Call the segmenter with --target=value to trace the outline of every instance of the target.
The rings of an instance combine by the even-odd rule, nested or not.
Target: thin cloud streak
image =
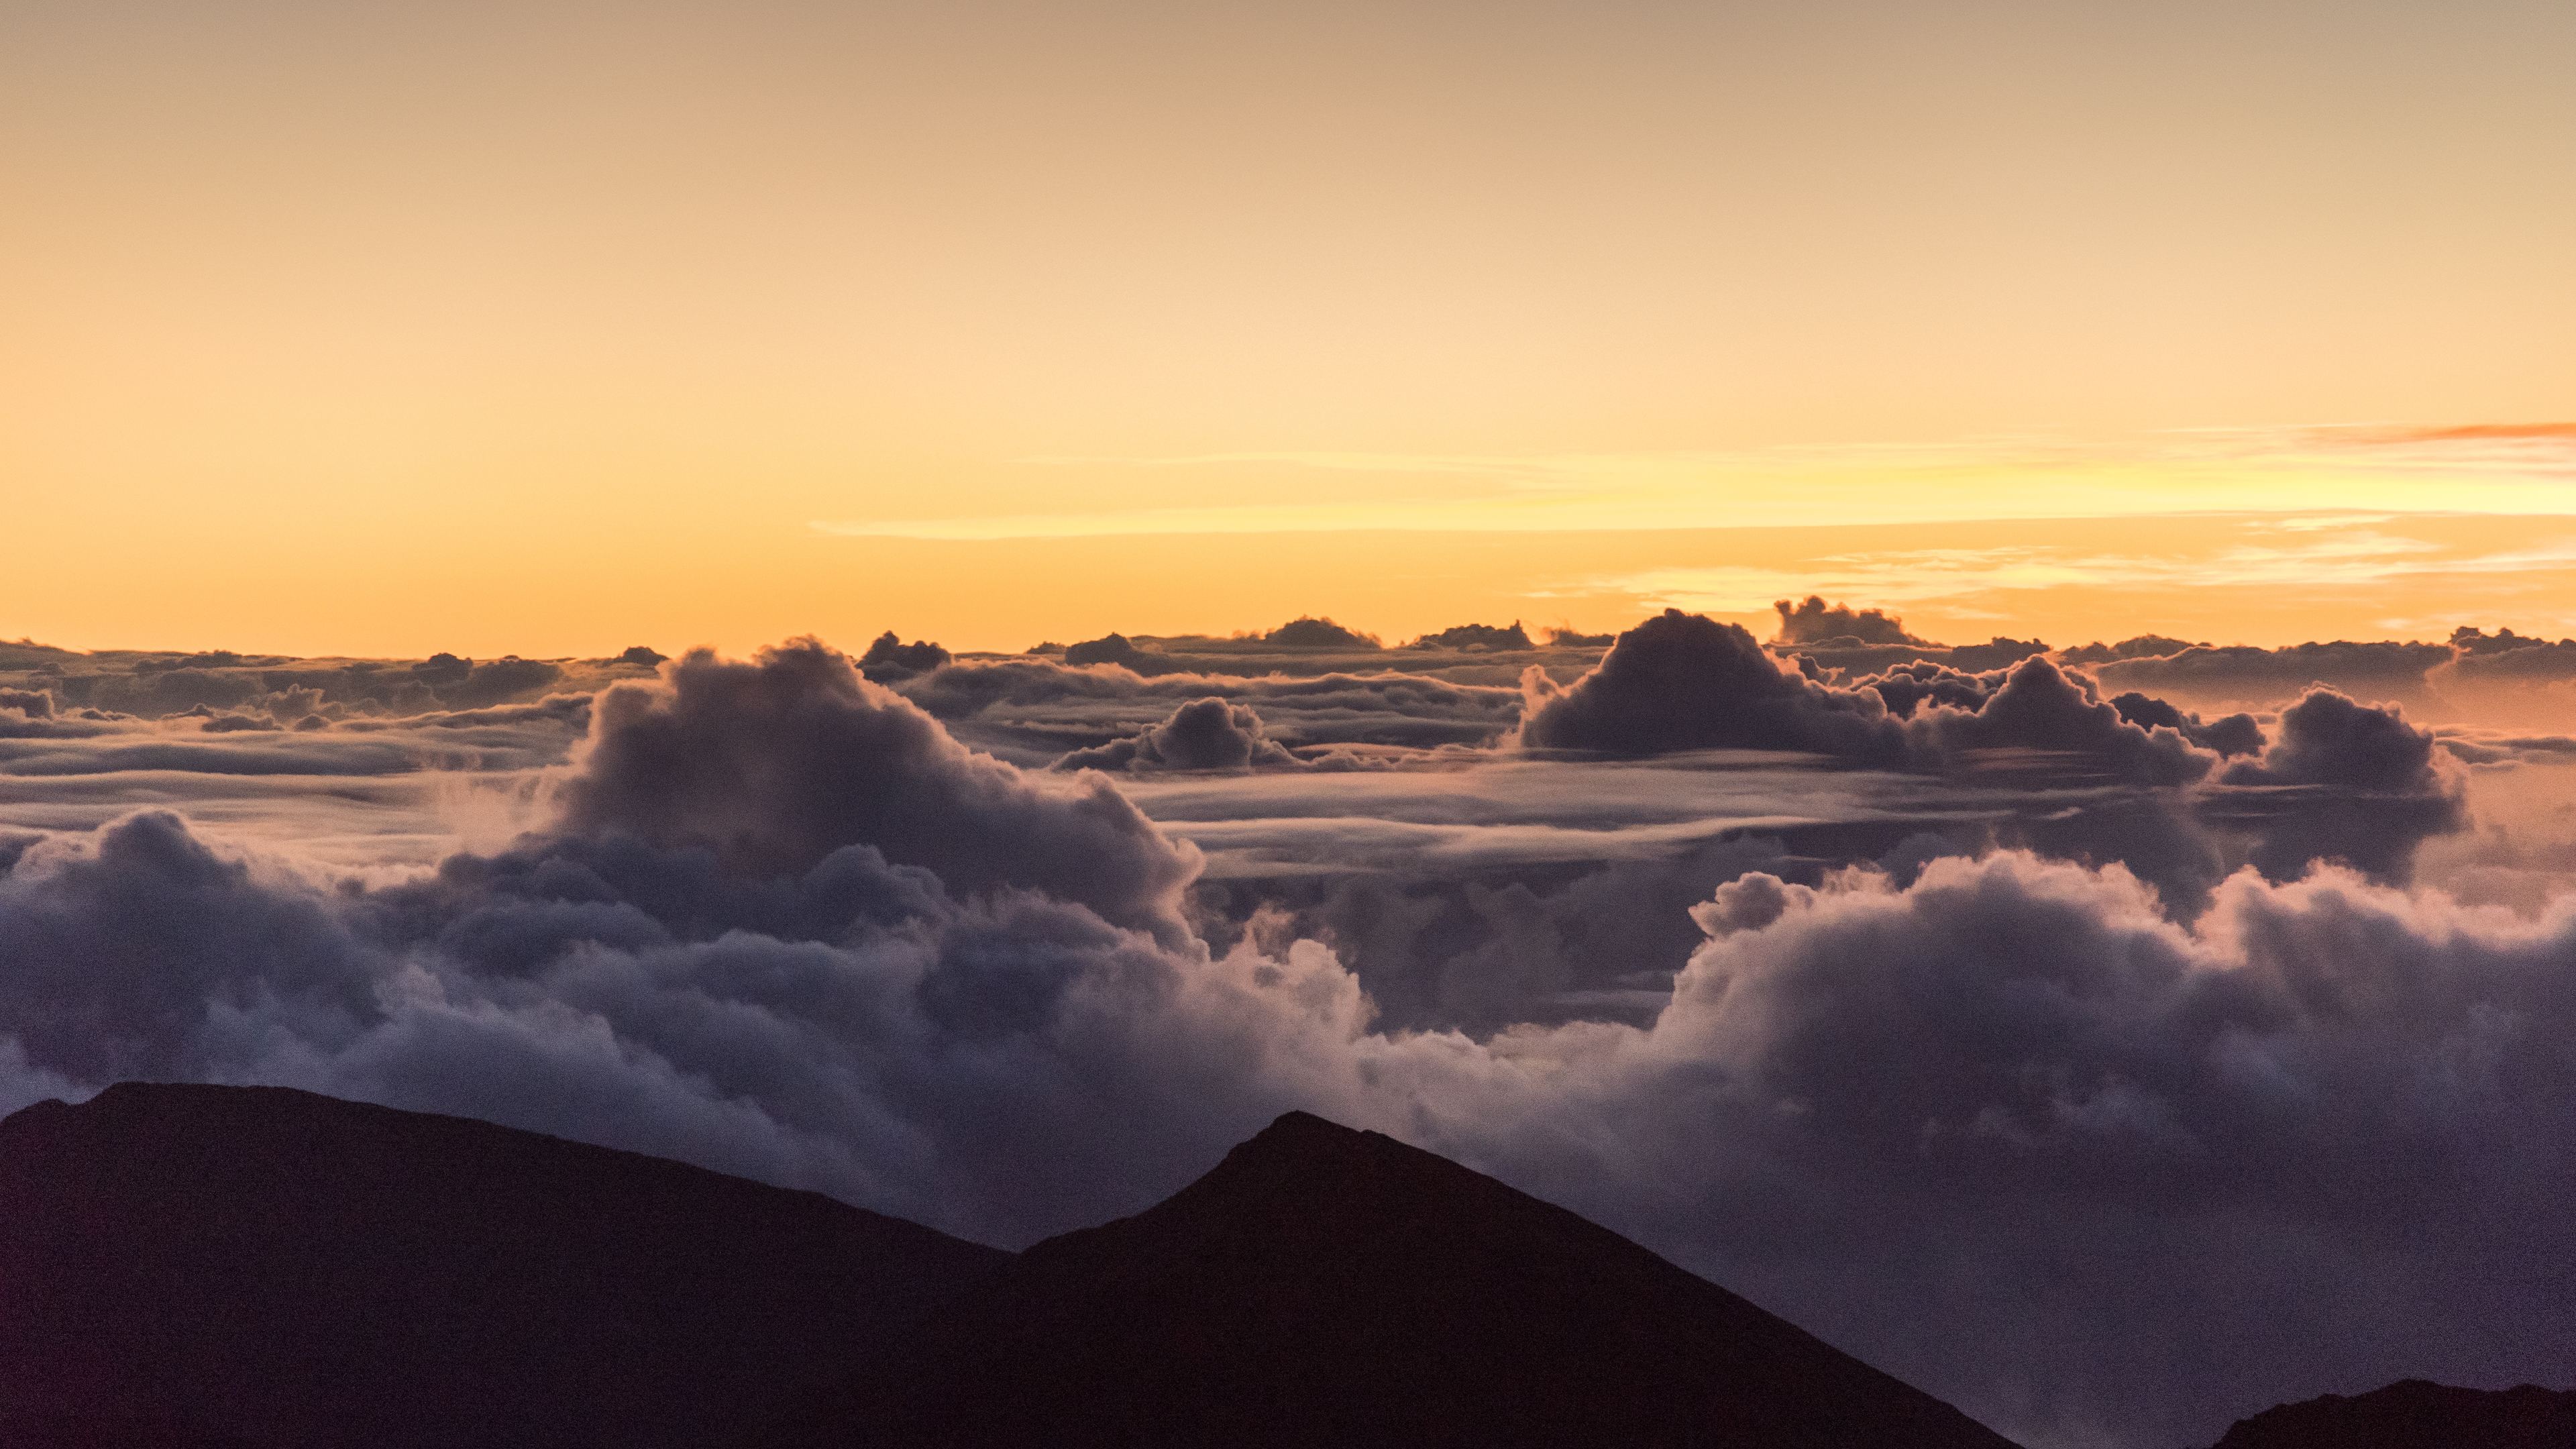
[[[2438,426],[2337,425],[2177,431],[2117,442],[2039,435],[1984,436],[1946,442],[1785,446],[1757,449],[1507,455],[1352,451],[1233,451],[1175,455],[1029,455],[1012,461],[1026,468],[1193,474],[1237,482],[1248,471],[1484,480],[1493,491],[1463,496],[1404,488],[1367,500],[1166,505],[918,518],[818,519],[810,526],[828,535],[955,541],[1135,535],[1392,530],[1519,531],[1821,524],[1844,521],[1856,501],[1887,522],[2383,507],[2418,513],[2426,484],[2441,483],[2447,512],[2576,512],[2576,457],[2576,424]]]

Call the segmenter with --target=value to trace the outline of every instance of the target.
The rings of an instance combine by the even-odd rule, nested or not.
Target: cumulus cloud
[[[1354,650],[1374,650],[1382,647],[1376,636],[1349,629],[1328,618],[1302,616],[1263,634],[1263,643],[1279,648],[1349,651]]]
[[[2216,758],[2171,728],[2141,727],[2096,697],[2091,682],[2035,655],[2008,669],[1980,676],[1920,663],[1844,688],[1783,668],[1740,627],[1670,610],[1621,636],[1596,669],[1563,688],[1534,672],[1526,685],[1530,704],[1518,738],[1525,747],[1636,756],[1696,749],[1806,750],[1858,763],[1951,770],[1987,767],[2009,753],[2040,764],[2059,756],[2118,780],[2144,785],[2179,785],[2205,776]]]
[[[1930,643],[1905,632],[1899,619],[1874,608],[1856,611],[1843,604],[1828,605],[1821,596],[1812,595],[1799,604],[1783,598],[1773,605],[1780,621],[1776,640],[1783,644],[1817,644],[1833,641],[1888,645],[1920,645]]]
[[[811,640],[763,651],[754,662],[727,661],[701,649],[666,667],[662,680],[616,684],[597,697],[590,734],[559,788],[562,829],[580,835],[623,834],[663,847],[703,846],[745,871],[792,874],[811,869],[842,846],[868,844],[896,864],[926,866],[961,893],[1022,886],[1089,907],[1114,924],[1177,930],[1179,891],[1195,868],[1191,852],[1170,842],[1103,777],[1041,780],[965,748],[911,702],[863,679],[845,656]]]
[[[1131,771],[1237,771],[1260,767],[1298,768],[1304,762],[1266,734],[1261,717],[1252,709],[1214,696],[1181,705],[1160,723],[1136,735],[1093,748],[1069,752],[1056,762],[1056,769],[1095,769]]]
[[[952,661],[952,652],[933,642],[919,640],[906,645],[892,629],[874,639],[858,662],[863,676],[880,683],[891,683],[942,667]]]
[[[1502,627],[1479,624],[1464,624],[1421,636],[1404,647],[1415,650],[1438,649],[1469,651],[1527,651],[1536,647],[1516,619],[1511,625]]]
[[[1743,627],[1669,609],[1620,635],[1595,669],[1563,688],[1535,669],[1527,677],[1528,708],[1518,736],[1523,747],[1640,756],[1699,749],[1795,750],[1892,763],[1903,754],[1902,728],[1875,693],[1833,689],[1781,668]]]
[[[2267,740],[2254,716],[2240,712],[2209,721],[2166,702],[2134,691],[2115,696],[2109,702],[2123,720],[2143,728],[2163,727],[2175,731],[2196,746],[2224,757],[2254,754],[2263,749]]]
[[[1906,722],[1907,737],[1917,755],[1956,768],[1997,752],[2023,752],[2038,757],[2072,755],[2124,781],[2148,785],[2180,785],[2199,779],[2210,770],[2215,758],[2172,728],[2134,724],[2117,707],[2096,698],[2089,680],[2067,673],[2045,658],[2033,657],[2013,667],[1995,690],[1973,709],[1937,705],[1918,712]]]
[[[1705,901],[1668,1006],[1648,1024],[1516,1028],[1484,1039],[1377,1031],[1357,981],[1317,944],[1249,941],[1224,954],[1115,927],[1084,907],[1013,889],[958,898],[936,874],[851,843],[795,873],[743,873],[705,847],[556,831],[389,890],[328,889],[211,846],[170,815],[26,848],[0,885],[0,1025],[18,1081],[94,1085],[119,1075],[274,1081],[505,1121],[826,1189],[956,1230],[1014,1241],[1129,1210],[1174,1186],[1276,1110],[1299,1104],[1408,1136],[1596,1215],[2035,1443],[2153,1445],[2207,1438],[2234,1413],[2352,1375],[2528,1376],[2576,1326],[2563,1283],[2493,1265],[2563,1262],[2576,1248],[2561,1202],[2576,1180],[2576,909],[2520,921],[2325,875],[2286,887],[2241,876],[2195,928],[2175,926],[2132,878],[2010,854],[1930,861],[1914,878],[1741,876]],[[1543,925],[1525,901],[1494,901],[1497,914]]]
[[[2281,715],[2279,737],[2259,758],[2232,764],[2223,778],[2230,784],[2328,787],[2388,794],[2442,794],[2447,790],[2431,732],[2408,725],[2399,709],[2365,706],[2332,689],[2312,690]]]
[[[2416,848],[2430,835],[2456,830],[2466,824],[2465,779],[2449,753],[2439,750],[2432,732],[2408,724],[2400,710],[2362,705],[2334,690],[2313,690],[2281,714],[2278,736],[2260,756],[2231,763],[2219,781],[2240,791],[2213,805],[2230,819],[2261,834],[2251,861],[2274,879],[2294,878],[2313,860],[2341,860],[2383,880],[2401,882],[2409,876]]]

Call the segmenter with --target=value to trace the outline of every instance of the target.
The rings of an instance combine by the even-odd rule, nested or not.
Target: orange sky
[[[2576,510],[2576,440],[2563,430],[2436,438],[2404,430],[2576,418],[2576,10],[2545,3],[1803,5],[479,4],[414,7],[25,1],[0,9],[0,630],[82,647],[164,643],[304,651],[569,653],[884,627],[992,648],[1109,628],[1238,630],[1317,610],[1390,634],[1512,613],[1603,626],[1657,598],[1727,609],[1787,578],[1845,579],[1953,633],[2186,631],[2196,613],[2257,639],[2368,632],[2494,606],[2540,628],[2576,598],[2547,560],[2475,565],[2557,525],[2423,523],[2342,549],[2264,550],[2193,522],[1940,531],[1942,550],[2024,550],[1981,575],[1885,532],[1843,540],[1747,530],[2260,509],[2560,515]],[[2204,558],[2203,574],[2102,564],[2126,554]]]

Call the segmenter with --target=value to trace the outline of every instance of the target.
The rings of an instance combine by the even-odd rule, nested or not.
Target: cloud
[[[2032,657],[2013,667],[1989,696],[1972,709],[1936,703],[1913,714],[1904,727],[1917,758],[1936,760],[1950,769],[1969,767],[1997,752],[2026,752],[2036,756],[2071,755],[2121,780],[2142,785],[2183,785],[2207,775],[2215,759],[2174,728],[2134,724],[2114,705],[2097,700],[2090,680],[2063,671],[2044,657]]]
[[[1463,624],[1423,635],[1403,647],[1412,650],[1504,651],[1516,652],[1527,651],[1536,648],[1518,620],[1507,626],[1493,626],[1481,624]]]
[[[394,742],[321,739],[310,736],[281,739],[270,725],[253,726],[258,738],[243,740],[226,731],[210,739],[187,739],[132,733],[40,744],[0,740],[0,773],[17,776],[90,776],[132,772],[163,771],[205,775],[301,775],[320,776],[393,775],[417,771],[424,763],[421,753]]]
[[[1757,839],[1709,843],[1686,861],[1495,884],[1441,899],[1403,888],[1307,906],[1353,949],[1410,952],[1414,991],[1479,1032],[1390,1030],[1344,961],[1274,915],[1215,949],[1172,923],[1196,862],[1110,791],[976,757],[837,653],[807,642],[734,663],[700,653],[602,696],[535,832],[398,884],[341,882],[219,844],[167,812],[6,847],[0,922],[0,1097],[95,1087],[116,1076],[288,1083],[676,1155],[1012,1242],[1136,1209],[1290,1105],[1394,1132],[1590,1213],[2037,1445],[2204,1442],[2238,1412],[2333,1385],[2420,1373],[2477,1381],[2549,1374],[2576,1321],[2564,1276],[2497,1267],[2576,1261],[2576,1055],[2576,899],[2523,918],[2325,872],[2283,884],[2240,873],[2185,925],[2135,876],[2012,853],[1904,858],[1892,873],[1829,869]],[[2422,793],[2449,768],[2417,731],[2344,702],[2294,709],[2241,794]],[[1615,973],[1669,978],[1669,1001],[1612,1019],[1512,1023],[1521,1002],[1624,989]],[[2028,669],[1997,687],[2050,738],[2105,711],[2061,674]]]
[[[2281,715],[2278,739],[2258,759],[2237,762],[2223,776],[2226,783],[2244,785],[2315,786],[2394,794],[2422,795],[2448,793],[2449,783],[2442,775],[2432,733],[2407,724],[2400,709],[2367,707],[2334,690],[2312,690]]]
[[[0,710],[14,711],[25,720],[49,719],[55,714],[55,704],[52,694],[45,690],[24,690],[0,688]]]
[[[1488,742],[1514,726],[1522,709],[1519,688],[1459,683],[1418,673],[1328,673],[1310,676],[1218,674],[1172,671],[1149,677],[1118,665],[1070,666],[1042,658],[960,661],[900,686],[904,695],[983,748],[1025,751],[1030,764],[1130,735],[1155,724],[1181,703],[1212,696],[1257,708],[1270,735],[1292,748],[1334,744],[1390,745],[1417,749]]]
[[[1846,605],[1828,605],[1821,596],[1811,595],[1794,606],[1790,600],[1780,599],[1772,605],[1781,620],[1775,642],[1788,645],[1845,641],[1862,644],[1895,645],[1922,645],[1930,643],[1905,632],[1899,619],[1874,608],[1855,611]]]
[[[2391,883],[2408,879],[2417,846],[2430,836],[2459,829],[2467,822],[2464,774],[2430,731],[2408,725],[2399,709],[2366,707],[2333,690],[2312,690],[2282,714],[2277,738],[2259,757],[2234,761],[2218,779],[2236,791],[2213,802],[2213,812],[2260,835],[2251,861],[2274,879],[2292,879],[2316,859],[2341,861]]]
[[[920,640],[906,645],[894,631],[889,630],[875,638],[858,662],[863,676],[880,683],[892,683],[942,667],[953,660],[951,652],[936,643]]]
[[[1304,762],[1266,734],[1260,715],[1248,707],[1211,697],[1180,705],[1164,721],[1136,735],[1093,748],[1070,752],[1056,762],[1056,768],[1068,770],[1090,768],[1136,772],[1164,770],[1191,771],[1239,771],[1259,767],[1299,768]]]
[[[2179,785],[2206,775],[2215,758],[2170,728],[2141,728],[2095,697],[2091,682],[2035,655],[2004,671],[1976,677],[1937,666],[1901,666],[1886,676],[1837,687],[1782,668],[1741,627],[1669,610],[1622,635],[1594,670],[1564,687],[1534,671],[1526,684],[1530,704],[1518,738],[1525,748],[1581,750],[1616,756],[1643,756],[1697,749],[1805,750],[1860,764],[1954,771],[1992,767],[2009,753],[2043,766],[2053,757],[2079,761],[2083,769],[2140,785]]]
[[[1518,737],[1523,748],[1586,751],[1619,756],[1643,756],[1699,749],[1759,749],[1809,751],[1843,758],[1893,763],[1903,755],[1903,730],[1875,693],[1834,689],[1781,669],[1743,627],[1669,609],[1622,634],[1595,668],[1569,686],[1558,687],[1541,671],[1527,674],[1528,707]]]
[[[1821,891],[1752,878],[1719,892],[1702,918],[1712,930],[1653,1035],[1657,1055],[1724,1073],[1700,1104],[1768,1140],[1762,1155],[1786,1201],[1765,1213],[1750,1181],[1732,1199],[1813,1256],[1757,1290],[1845,1304],[1811,1326],[1844,1343],[1890,1301],[1982,1302],[1978,1329],[1920,1314],[1886,1367],[1934,1382],[2008,1362],[2025,1374],[2026,1413],[2133,1444],[2207,1439],[2227,1407],[2296,1396],[2279,1375],[2295,1359],[2312,1384],[2380,1381],[2408,1371],[2477,1379],[2543,1371],[2532,1355],[2576,1327],[2576,1313],[2536,1276],[2493,1277],[2496,1264],[2555,1261],[2567,1221],[2544,1204],[2576,1179],[2576,1151],[2561,1137],[2576,1110],[2576,1065],[2553,1036],[2576,1010],[2576,913],[2560,908],[2538,923],[2472,912],[2330,874],[2288,887],[2237,877],[2194,930],[2175,926],[2124,876],[2001,856],[1934,862],[1910,890],[1860,877]],[[1829,1265],[1834,1245],[1871,1244],[1846,1270]]]
[[[2039,639],[2018,640],[1997,636],[1985,644],[1955,645],[1857,643],[1846,640],[1791,645],[1774,642],[1773,652],[1809,661],[1829,676],[1862,677],[1916,662],[1929,662],[1967,673],[2003,669],[2020,660],[2050,652],[2047,645]]]
[[[598,696],[588,737],[560,785],[561,829],[576,835],[625,834],[662,847],[703,846],[744,871],[793,874],[812,869],[842,846],[868,844],[896,864],[926,866],[961,893],[1022,886],[1089,907],[1113,923],[1178,932],[1178,892],[1195,869],[1193,853],[1168,841],[1103,777],[1041,780],[965,748],[911,702],[863,679],[845,656],[811,640],[765,650],[752,662],[731,662],[700,649],[665,667],[661,680],[615,684]]]
[[[335,890],[211,846],[171,815],[139,814],[94,835],[30,846],[0,884],[0,1027],[13,1093],[134,1076],[285,1082],[673,1154],[1012,1241],[1131,1210],[1179,1183],[1275,1110],[1298,1103],[1409,1137],[1595,1215],[2036,1444],[2158,1445],[2207,1438],[2239,1411],[2329,1384],[2419,1372],[2474,1379],[2542,1374],[2576,1323],[2563,1283],[2493,1265],[2567,1262],[2576,1237],[2559,1205],[2576,1179],[2575,908],[2524,921],[2326,875],[2285,887],[2239,876],[2195,928],[2175,926],[2131,877],[2008,854],[1929,861],[1908,886],[1865,872],[1805,883],[1744,873],[1703,901],[1669,1004],[1646,1025],[1520,1026],[1485,1039],[1376,1031],[1357,981],[1316,944],[1249,940],[1224,954],[1113,927],[1087,909],[1012,889],[959,898],[934,874],[852,843],[798,873],[744,873],[705,848],[554,831],[395,889]],[[1533,936],[1552,927],[1534,900],[1497,895],[1477,907]],[[1609,923],[1617,899],[1576,914]]]
[[[511,657],[472,665],[462,678],[436,686],[440,701],[450,709],[473,709],[493,706],[539,694],[563,681],[566,672],[558,665],[550,662]]]
[[[2150,634],[2130,637],[2115,644],[2105,644],[2099,641],[2061,651],[2058,656],[2063,663],[2080,666],[2094,666],[2117,660],[2148,657],[2168,657],[2190,649],[2213,647],[2205,641],[2198,644],[2169,636]]]
[[[2336,641],[2266,649],[2244,646],[2194,646],[2168,656],[2141,656],[2102,662],[2095,671],[2104,688],[2255,703],[2293,698],[2312,687],[2324,686],[2370,699],[2422,700],[2427,692],[2426,673],[2454,657],[2448,645],[2390,642],[2359,643]]]
[[[2239,713],[2206,722],[2196,713],[2186,712],[2165,701],[2132,691],[2113,697],[2109,702],[2124,721],[2148,729],[2160,727],[2175,731],[2195,746],[2225,757],[2253,754],[2263,750],[2266,740],[2258,722],[2249,714]]]
[[[1382,646],[1376,636],[1355,631],[1324,617],[1302,616],[1265,633],[1262,642],[1275,648],[1307,650],[1361,651],[1378,649]]]

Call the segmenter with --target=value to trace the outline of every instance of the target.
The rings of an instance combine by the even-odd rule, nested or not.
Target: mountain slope
[[[2266,1410],[2234,1425],[2215,1449],[2568,1449],[2576,1444],[2576,1392],[2555,1392],[2528,1385],[2502,1391],[2482,1391],[2409,1380],[2356,1396],[2331,1395]]]
[[[1042,1242],[939,1311],[906,1347],[780,1430],[772,1443],[905,1445],[1692,1445],[1749,1449],[2004,1448],[2006,1442],[1954,1410],[1600,1227],[1428,1152],[1293,1112],[1238,1148],[1208,1174],[1145,1214]]]
[[[1006,1254],[829,1200],[664,1161],[461,1119],[404,1112],[276,1088],[118,1084],[79,1106],[42,1102],[0,1121],[0,1442],[60,1443],[438,1446],[696,1445],[832,1381],[865,1346],[1005,1260]]]

